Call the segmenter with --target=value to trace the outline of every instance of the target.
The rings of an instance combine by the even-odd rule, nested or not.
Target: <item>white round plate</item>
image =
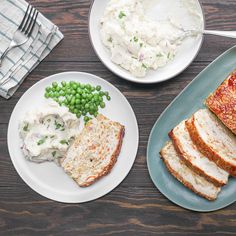
[[[127,100],[118,89],[104,80],[96,76],[90,74],[78,72],[68,72],[50,76],[40,81],[30,88],[21,98],[16,105],[13,111],[9,122],[8,131],[8,147],[11,159],[17,172],[25,182],[27,184],[38,193],[50,199],[61,202],[72,203],[80,203],[90,201],[98,198],[108,193],[120,184],[128,174],[134,162],[137,153],[139,136],[137,120],[131,106]],[[108,91],[111,97],[111,101],[106,103],[106,108],[99,111],[112,120],[117,121],[125,126],[125,134],[121,151],[116,163],[110,174],[102,178],[91,186],[86,188],[81,188],[68,176],[63,172],[62,168],[51,162],[47,162],[39,164],[28,161],[25,159],[20,148],[21,142],[19,135],[18,128],[20,119],[24,116],[25,112],[34,107],[38,107],[46,102],[47,99],[44,98],[44,89],[54,81],[64,81],[77,81],[83,83],[89,83],[92,85],[100,85],[104,91]]]
[[[186,39],[183,43],[179,48],[177,53],[173,61],[166,65],[166,66],[155,71],[151,69],[144,78],[137,78],[119,66],[113,63],[110,59],[110,53],[108,49],[103,45],[100,36],[100,20],[108,3],[111,0],[94,0],[90,10],[89,25],[89,29],[90,39],[94,49],[97,55],[107,68],[120,77],[130,81],[139,83],[148,84],[161,82],[170,79],[174,77],[186,69],[196,57],[201,47],[203,40],[203,36],[193,37]],[[188,25],[193,23],[190,18],[186,13],[186,9],[179,7],[179,0],[154,0],[151,2],[157,3],[148,11],[148,15],[153,19],[158,20],[165,20],[168,16],[173,14],[180,19],[180,23],[184,26],[189,29]],[[203,20],[203,30],[205,25],[203,12],[200,4],[198,0],[192,0],[196,1],[197,7],[200,14]]]

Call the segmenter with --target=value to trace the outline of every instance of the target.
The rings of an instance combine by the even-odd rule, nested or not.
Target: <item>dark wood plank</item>
[[[66,204],[58,203],[45,199],[28,189],[17,187],[10,189],[6,187],[1,189],[9,194],[1,194],[0,198],[1,206],[1,217],[0,232],[4,235],[97,235],[177,235],[233,235],[235,231],[235,208],[231,206],[223,210],[212,213],[196,213],[185,210],[174,205],[162,196],[153,188],[146,188],[130,186],[129,188],[119,187],[110,194],[94,202],[82,204]]]
[[[87,235],[175,235],[218,235],[235,235],[236,218],[236,204],[216,212],[203,214],[188,211],[173,204],[156,189],[149,177],[146,164],[146,149],[149,133],[155,121],[166,107],[193,78],[214,59],[224,51],[234,45],[235,40],[211,36],[206,37],[201,50],[194,63],[184,72],[173,80],[150,86],[137,85],[123,80],[109,72],[96,56],[90,43],[87,29],[89,9],[92,0],[28,0],[50,19],[59,26],[66,37],[61,43],[29,76],[13,97],[7,101],[0,97],[0,235]],[[140,140],[139,149],[135,163],[127,178],[114,191],[98,200],[83,204],[62,204],[47,199],[37,194],[26,185],[16,172],[11,162],[7,148],[7,127],[10,115],[16,103],[25,91],[41,79],[52,74],[67,71],[76,71],[74,70],[88,72],[100,76],[118,87],[130,102],[137,116],[140,132]],[[235,30],[236,15],[235,10],[236,0],[201,0],[205,12],[207,28],[221,30]]]

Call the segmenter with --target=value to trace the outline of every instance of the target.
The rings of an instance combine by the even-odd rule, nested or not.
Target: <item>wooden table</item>
[[[164,235],[236,235],[236,204],[216,212],[203,214],[188,211],[173,204],[156,189],[149,177],[146,162],[146,150],[149,133],[155,121],[166,107],[196,75],[218,56],[234,44],[235,40],[211,36],[206,37],[202,48],[197,58],[187,70],[173,80],[152,86],[137,85],[123,80],[111,73],[99,60],[95,54],[89,41],[88,30],[88,17],[91,0],[29,0],[35,6],[50,19],[59,26],[65,37],[58,47],[31,73],[13,97],[7,101],[0,97],[0,235],[80,235]],[[83,204],[62,204],[47,199],[37,194],[26,185],[16,172],[10,159],[7,147],[7,127],[10,115],[16,103],[25,91],[41,79],[52,74],[65,71],[84,71],[100,76],[113,84],[122,91],[132,105],[138,120],[140,132],[140,141],[138,153],[134,166],[126,179],[111,193],[95,201]],[[201,0],[205,13],[208,29],[229,30],[236,30],[236,0]]]

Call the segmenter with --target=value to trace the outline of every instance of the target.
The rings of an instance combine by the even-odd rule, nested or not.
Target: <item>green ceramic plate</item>
[[[149,139],[147,151],[147,162],[150,175],[155,185],[163,195],[176,204],[184,208],[201,212],[205,212],[214,211],[225,207],[236,201],[236,179],[230,178],[228,185],[224,186],[216,201],[211,202],[198,196],[186,188],[169,173],[159,157],[159,152],[169,138],[168,137],[168,132],[180,122],[189,117],[197,110],[204,107],[204,102],[207,96],[218,87],[227,76],[231,72],[236,68],[236,46],[227,51],[219,57],[200,73],[166,109],[156,122],[151,132]]]

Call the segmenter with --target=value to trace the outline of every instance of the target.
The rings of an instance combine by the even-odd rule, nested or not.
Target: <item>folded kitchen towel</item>
[[[3,60],[0,69],[0,96],[1,96],[7,99],[11,97],[30,72],[44,59],[59,42],[63,39],[63,35],[59,30],[57,26],[50,21],[41,14],[39,13],[36,24],[34,28],[33,32],[29,40],[24,45],[15,48],[11,50]],[[16,31],[22,20],[26,11],[28,4],[25,0],[0,0],[0,55],[6,50],[10,43],[13,37],[15,31]]]

